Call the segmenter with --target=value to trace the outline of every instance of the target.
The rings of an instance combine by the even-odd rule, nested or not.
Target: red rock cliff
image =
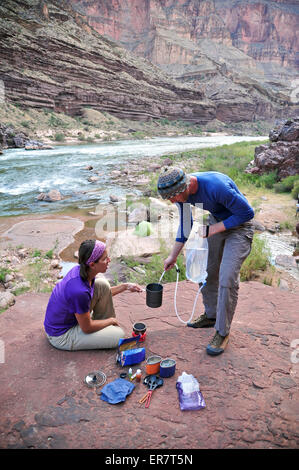
[[[205,123],[215,118],[215,104],[204,98],[202,91],[192,89],[172,80],[159,69],[143,59],[132,55],[115,43],[101,36],[87,24],[82,16],[71,9],[67,1],[55,0],[40,1],[38,4],[29,0],[7,0],[0,4],[0,80],[4,85],[6,99],[21,104],[25,107],[44,108],[74,115],[79,114],[85,106],[108,112],[122,118],[145,120],[156,118],[181,119],[201,123]]]
[[[167,30],[169,34],[174,33],[181,39],[186,39],[195,43],[201,39],[208,38],[225,44],[234,46],[259,61],[299,68],[299,64],[296,58],[299,48],[299,6],[296,0],[260,1],[239,0],[87,0],[71,0],[72,4],[88,17],[89,23],[99,32],[121,42],[129,49],[143,54],[156,63],[164,63],[182,60],[184,56],[180,56],[175,48],[170,52],[160,50],[159,29]]]
[[[199,90],[216,105],[216,117],[222,121],[249,121],[283,115],[295,115],[293,95],[299,75],[296,71],[296,52],[299,48],[298,24],[299,20],[299,12],[298,1],[230,0],[71,0],[72,7],[85,15],[89,24],[101,34],[118,41],[127,49],[149,60],[180,81],[189,83],[195,89]]]

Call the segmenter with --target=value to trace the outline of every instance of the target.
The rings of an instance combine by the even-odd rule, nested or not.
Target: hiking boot
[[[203,314],[192,322],[188,322],[187,325],[188,327],[197,328],[207,328],[212,327],[215,325],[216,319],[211,319],[207,317],[206,313]]]
[[[224,350],[228,342],[229,338],[229,334],[225,336],[221,336],[218,332],[216,332],[213,338],[206,348],[207,353],[210,355],[218,355],[224,352]]]

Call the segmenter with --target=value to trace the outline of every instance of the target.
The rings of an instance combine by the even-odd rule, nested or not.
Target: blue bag
[[[101,400],[105,401],[111,404],[116,404],[125,401],[126,397],[132,392],[135,387],[133,383],[121,378],[117,378],[112,383],[106,384],[103,388],[100,396]]]
[[[138,336],[130,338],[125,339],[121,338],[118,345],[118,351],[117,355],[116,360],[121,366],[128,366],[136,364],[142,362],[145,358],[145,348],[137,348],[137,344],[140,338],[140,334]]]

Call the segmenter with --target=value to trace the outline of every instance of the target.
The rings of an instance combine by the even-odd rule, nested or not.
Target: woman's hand
[[[130,283],[126,283],[126,290],[129,290],[131,292],[142,292],[143,290],[138,284]]]
[[[114,317],[112,317],[107,320],[110,320],[110,325],[116,326],[120,326],[119,321]]]

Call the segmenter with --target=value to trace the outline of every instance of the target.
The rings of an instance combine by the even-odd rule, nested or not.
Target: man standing
[[[206,283],[202,289],[203,300],[205,312],[192,323],[188,323],[189,327],[198,328],[215,327],[216,333],[206,349],[208,354],[217,355],[223,352],[229,340],[229,331],[238,300],[239,276],[241,265],[250,253],[254,231],[251,220],[254,216],[254,211],[236,185],[229,177],[221,173],[212,171],[206,172],[198,172],[186,175],[182,169],[174,167],[170,168],[165,167],[160,174],[158,181],[158,191],[163,199],[167,199],[179,206],[180,220],[176,240],[170,254],[164,262],[164,269],[168,270],[175,265],[177,258],[190,234],[193,222],[190,205],[201,204],[203,209],[209,211],[209,224],[201,227],[201,235],[208,238],[209,253],[207,271],[208,275]]]

